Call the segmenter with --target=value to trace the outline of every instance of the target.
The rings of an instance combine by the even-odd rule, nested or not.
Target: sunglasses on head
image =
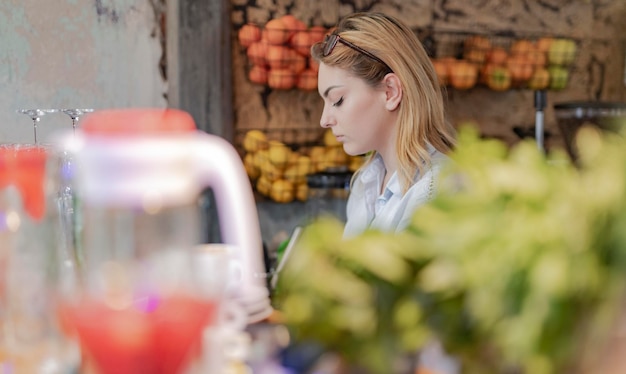
[[[385,62],[370,52],[340,37],[340,34],[333,34],[326,35],[324,43],[322,54],[325,57],[330,55],[334,49],[338,42],[339,42],[352,49],[368,57],[373,60],[378,62],[383,65],[391,72],[393,71]]]

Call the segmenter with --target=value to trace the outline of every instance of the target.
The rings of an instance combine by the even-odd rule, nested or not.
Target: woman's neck
[[[383,154],[379,153],[383,162],[384,167],[385,171],[382,182],[381,187],[380,193],[383,193],[389,181],[397,169],[397,160],[395,157],[395,155],[386,157]]]

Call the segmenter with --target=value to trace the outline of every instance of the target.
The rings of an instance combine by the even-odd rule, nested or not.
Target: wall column
[[[212,134],[220,136],[232,142],[234,136],[232,75],[230,5],[230,0],[167,0],[167,45],[168,97],[169,107],[185,110],[192,115],[199,129]]]

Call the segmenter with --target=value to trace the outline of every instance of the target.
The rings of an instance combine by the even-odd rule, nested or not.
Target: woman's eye
[[[342,96],[338,101],[332,104],[335,108],[336,107],[340,106],[343,102],[344,98]]]

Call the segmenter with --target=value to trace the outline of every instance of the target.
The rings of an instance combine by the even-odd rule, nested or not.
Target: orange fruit
[[[458,89],[468,89],[474,86],[477,82],[478,72],[476,66],[471,63],[459,60],[455,62],[450,64],[449,78],[452,86]]]
[[[490,75],[491,71],[497,67],[500,67],[504,65],[489,63],[487,63],[480,66],[478,74],[479,75],[478,80],[478,82],[485,84],[487,84],[489,75]]]
[[[291,49],[287,47],[280,45],[269,45],[267,51],[267,61],[271,69],[277,69],[286,68],[290,66],[291,58],[293,53]]]
[[[298,74],[298,79],[296,85],[299,89],[308,91],[317,89],[317,72],[312,69],[307,69]]]
[[[463,55],[463,59],[474,63],[481,64],[485,61],[486,57],[487,51],[479,49],[468,49],[470,50],[465,50]]]
[[[291,39],[290,43],[294,50],[300,54],[304,56],[309,56],[311,47],[313,43],[312,35],[307,31],[300,31],[295,33]]]
[[[504,65],[506,62],[508,57],[508,53],[504,48],[500,47],[494,47],[488,51],[486,58],[486,62],[491,64],[498,65]]]
[[[240,45],[246,48],[250,46],[253,43],[261,40],[261,30],[258,26],[251,24],[244,24],[238,33],[238,38]]]
[[[532,66],[537,67],[542,67],[546,66],[547,60],[545,52],[543,52],[537,49],[535,49],[526,54],[526,57],[528,61]]]
[[[312,26],[309,30],[309,32],[311,36],[311,43],[314,44],[323,41],[325,36],[327,32],[326,28],[322,26]]]
[[[292,70],[285,68],[280,68],[278,69],[270,69],[268,76],[268,86],[275,89],[290,89],[294,87],[295,83],[295,75]]]
[[[433,59],[432,62],[435,71],[439,80],[440,85],[444,86],[448,84],[449,77],[448,70],[448,66],[446,62],[438,59]]]
[[[289,33],[289,39],[296,33],[300,31],[305,31],[306,27],[305,23],[300,20],[296,17],[290,14],[286,14],[278,18],[285,24],[285,25]]]
[[[289,62],[289,66],[288,66],[294,73],[298,74],[305,70],[307,66],[307,61],[306,57],[299,54],[295,51],[294,50],[290,50]]]
[[[536,49],[534,43],[529,40],[525,39],[519,39],[521,40],[517,40],[510,46],[509,50],[511,54],[527,54],[527,53]]]
[[[264,66],[254,65],[253,65],[249,72],[248,77],[249,75],[249,80],[254,83],[264,85],[267,83],[268,77],[268,71]]]
[[[529,62],[523,55],[516,55],[511,57],[507,60],[506,67],[510,70],[512,78],[514,83],[519,83],[524,82],[530,79],[532,75],[534,67]]]
[[[546,53],[548,52],[552,43],[554,39],[550,37],[542,37],[536,41],[536,48],[540,51]]]
[[[268,42],[273,45],[281,45],[287,42],[290,36],[290,34],[287,25],[280,19],[272,19],[266,23],[265,27],[265,31]]]
[[[263,41],[259,41],[257,42],[253,42],[248,48],[246,52],[249,60],[253,64],[263,66],[267,65],[267,56],[268,46],[267,42]]]

